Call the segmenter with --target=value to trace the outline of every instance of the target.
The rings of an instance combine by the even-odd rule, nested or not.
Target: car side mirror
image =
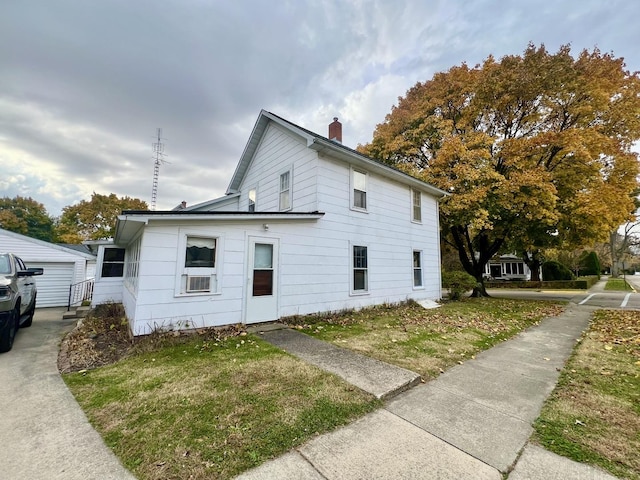
[[[40,267],[31,267],[33,268],[28,268],[25,270],[21,270],[17,272],[18,277],[43,275],[44,271],[44,269]]]

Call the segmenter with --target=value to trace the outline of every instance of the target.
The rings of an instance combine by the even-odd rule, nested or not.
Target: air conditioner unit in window
[[[211,276],[187,276],[187,287],[186,289],[187,293],[202,292],[209,292],[211,289]]]

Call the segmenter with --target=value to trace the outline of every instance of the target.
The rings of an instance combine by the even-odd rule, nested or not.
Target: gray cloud
[[[163,127],[168,163],[161,167],[157,208],[171,208],[183,199],[191,204],[222,195],[260,109],[265,108],[322,134],[333,116],[339,115],[345,125],[345,142],[351,146],[369,141],[374,128],[403,93],[414,84],[464,61],[474,65],[487,57],[521,53],[529,41],[555,49],[570,42],[575,52],[596,46],[624,57],[630,70],[640,70],[637,48],[640,38],[636,24],[640,9],[636,2],[591,0],[514,2],[495,0],[468,2],[436,0],[411,2],[346,0],[204,2],[197,0],[110,2],[8,0],[3,3],[0,27],[0,157],[7,166],[0,182],[0,195],[30,194],[54,213],[96,191],[150,199],[153,165],[151,147],[157,127]]]

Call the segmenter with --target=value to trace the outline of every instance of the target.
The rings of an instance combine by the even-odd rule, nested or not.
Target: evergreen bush
[[[573,280],[575,277],[571,271],[564,265],[556,261],[548,261],[542,264],[542,273],[543,281],[568,280]]]
[[[475,278],[466,272],[462,271],[452,271],[450,272],[443,272],[442,277],[443,286],[449,289],[450,293],[448,297],[452,300],[460,300],[464,293],[475,288],[478,283]]]

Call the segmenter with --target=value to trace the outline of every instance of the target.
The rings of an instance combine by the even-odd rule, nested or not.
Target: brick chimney
[[[328,136],[330,140],[335,141],[342,144],[342,124],[339,122],[337,117],[333,117],[333,122],[329,126],[329,134]]]

